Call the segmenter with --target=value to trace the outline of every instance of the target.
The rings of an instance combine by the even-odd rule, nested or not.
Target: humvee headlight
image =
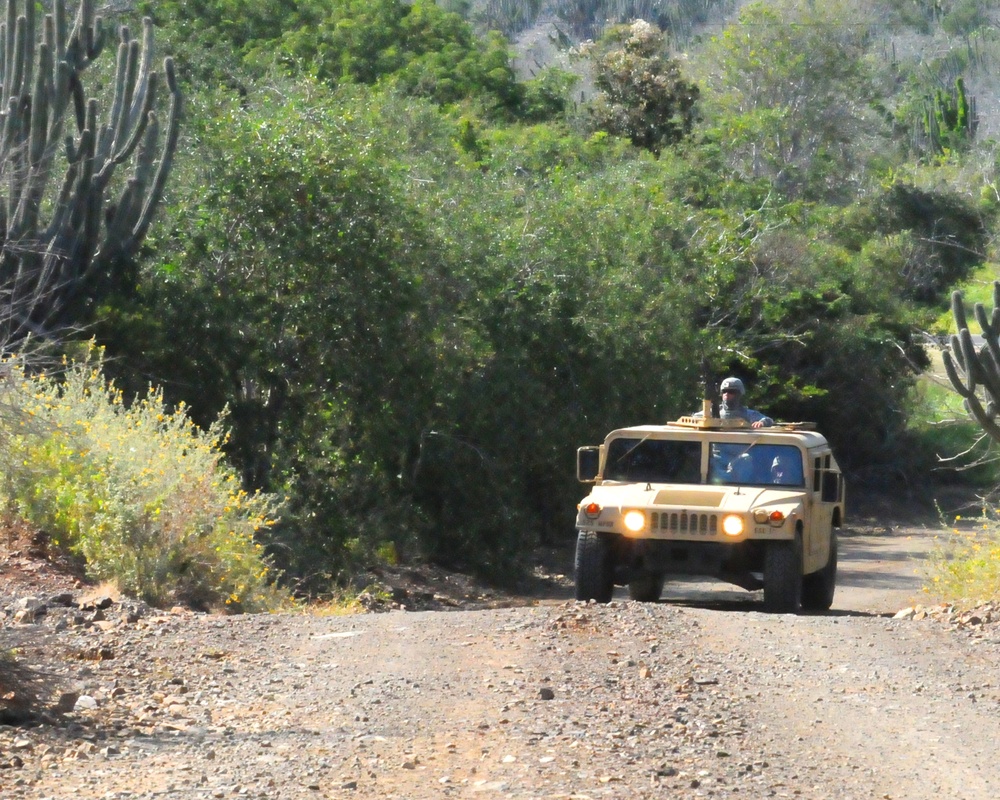
[[[744,521],[742,517],[735,515],[729,515],[723,518],[722,525],[723,532],[727,535],[732,536],[740,536],[744,531]]]
[[[633,532],[638,532],[643,530],[645,526],[645,516],[642,511],[632,510],[626,513],[623,518],[623,523],[626,529]]]
[[[585,506],[584,511],[586,515],[590,518],[595,518],[599,516],[601,512],[601,506],[595,502],[591,502]]]

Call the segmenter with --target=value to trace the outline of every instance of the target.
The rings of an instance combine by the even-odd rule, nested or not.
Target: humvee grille
[[[718,531],[718,516],[714,514],[699,514],[683,512],[652,512],[651,517],[651,527],[653,531],[703,536],[714,536]]]

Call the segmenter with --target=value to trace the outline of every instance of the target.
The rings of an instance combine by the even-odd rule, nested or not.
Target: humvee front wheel
[[[806,576],[803,580],[803,589],[802,604],[805,609],[819,611],[827,611],[832,607],[836,584],[838,548],[836,531],[831,529],[830,552],[827,564],[821,570]]]
[[[771,541],[766,544],[764,571],[764,602],[766,610],[777,613],[797,613],[801,610],[803,581],[802,570],[802,542],[800,534],[790,541]]]
[[[663,576],[652,573],[645,573],[635,577],[629,582],[628,589],[630,599],[639,602],[656,602],[660,597],[662,593],[665,581]]]
[[[594,600],[603,604],[611,601],[614,587],[612,555],[610,543],[607,535],[591,531],[579,531],[575,557],[575,599],[585,601]]]

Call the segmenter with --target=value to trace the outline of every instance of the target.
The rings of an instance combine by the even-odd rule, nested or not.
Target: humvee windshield
[[[611,441],[608,448],[604,479],[611,480],[633,482],[679,483],[700,483],[701,442],[695,441],[675,441],[645,438],[618,438]]]
[[[701,442],[668,440],[648,438],[616,438],[611,441],[608,447],[604,479],[613,481],[688,484],[701,484]],[[708,482],[714,484],[804,487],[804,476],[802,454],[796,446],[787,445],[712,442],[709,446]]]
[[[804,487],[802,455],[798,448],[790,445],[783,445],[724,443],[710,443],[709,482],[715,484],[781,486]]]

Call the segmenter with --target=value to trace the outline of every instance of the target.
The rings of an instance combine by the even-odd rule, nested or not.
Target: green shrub
[[[184,404],[168,411],[160,391],[151,387],[145,396],[127,405],[120,391],[103,377],[102,352],[92,346],[82,361],[65,363],[56,375],[28,372],[17,359],[9,361],[11,432],[0,444],[6,470],[1,488],[9,510],[47,531],[57,545],[84,559],[89,576],[116,584],[120,589],[155,605],[185,602],[195,607],[243,611],[271,610],[286,602],[286,594],[274,585],[275,576],[258,536],[275,523],[277,504],[273,496],[244,493],[234,472],[223,463],[220,449],[225,438],[219,421],[203,432],[188,417]]]

